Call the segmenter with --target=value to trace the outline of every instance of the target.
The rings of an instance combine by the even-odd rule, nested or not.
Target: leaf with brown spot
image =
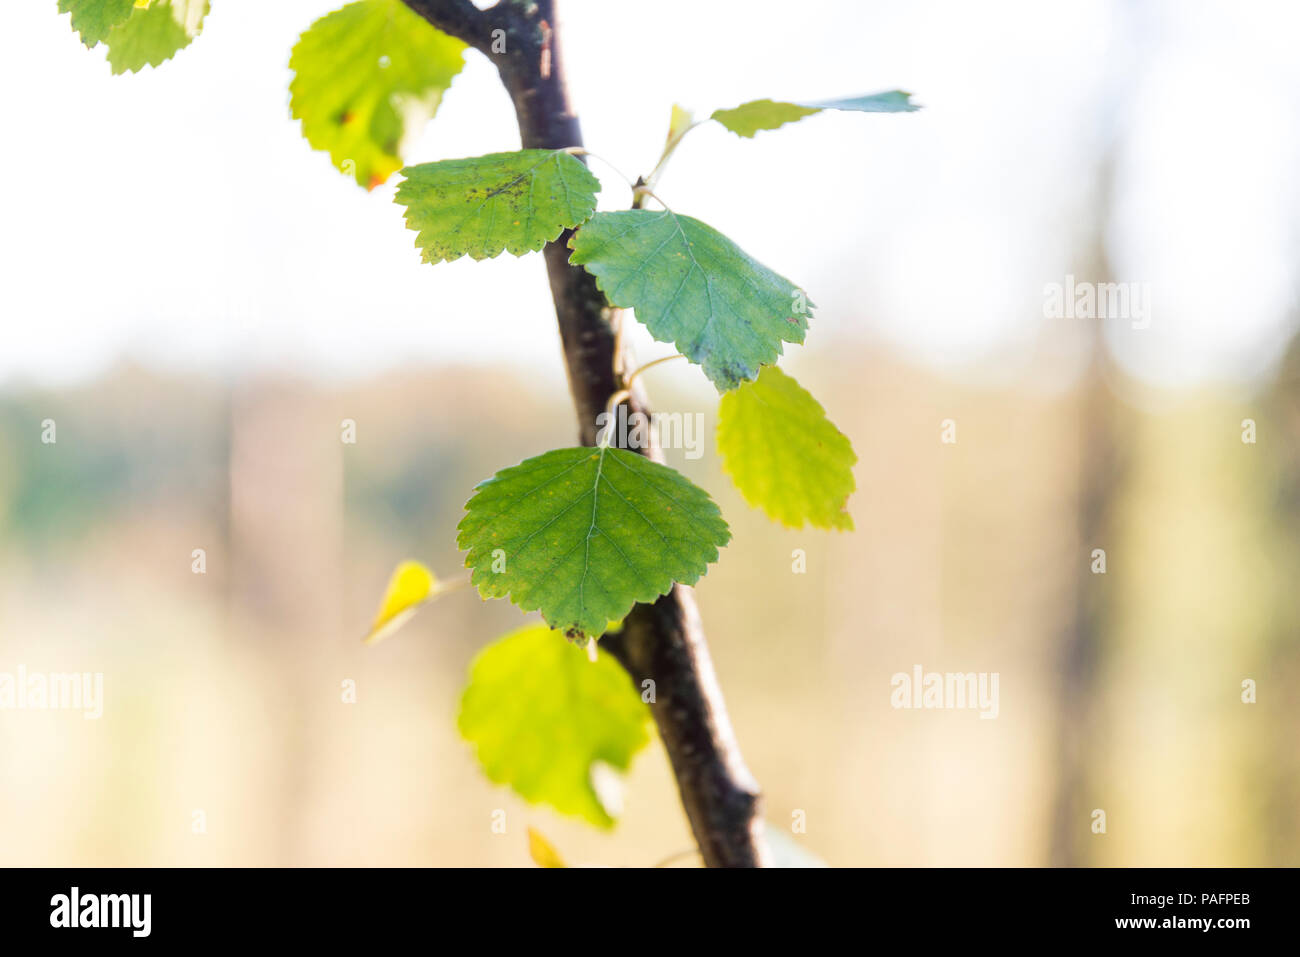
[[[583,163],[565,151],[534,149],[422,164],[406,168],[395,201],[406,208],[406,224],[418,233],[416,241],[425,262],[450,261],[465,255],[479,260],[497,256],[504,250],[516,256],[539,250],[564,230],[584,223],[594,212],[600,184]]]

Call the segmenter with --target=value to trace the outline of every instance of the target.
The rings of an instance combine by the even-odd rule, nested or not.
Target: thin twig
[[[679,353],[672,355],[661,357],[639,366],[625,379],[624,384],[625,389],[630,391],[632,384],[639,375],[646,370],[658,365],[677,359],[686,358],[685,355]]]

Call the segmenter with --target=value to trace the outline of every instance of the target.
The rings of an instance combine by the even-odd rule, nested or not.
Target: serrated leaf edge
[[[724,435],[730,430],[720,414],[715,432],[715,443],[722,469],[750,508],[761,511],[772,521],[786,528],[801,529],[809,526],[827,531],[851,532],[856,530],[852,516],[848,509],[848,501],[858,489],[855,475],[851,469],[861,460],[848,437],[830,418],[818,399],[793,377],[786,374],[796,387],[806,394],[817,409],[818,413],[845,442],[852,458],[848,465],[852,485],[840,503],[836,519],[843,519],[843,523],[823,524],[805,515],[795,522],[774,511],[766,504],[751,497],[750,493],[738,482],[729,458],[723,451]]]
[[[624,616],[635,604],[651,602],[668,593],[675,584],[693,585],[707,574],[708,566],[719,559],[719,547],[724,547],[732,538],[730,529],[715,501],[705,492],[713,516],[721,523],[723,537],[720,546],[709,543],[710,555],[700,565],[698,572],[693,568],[685,575],[679,577],[671,574],[660,575],[654,583],[645,583],[624,612]],[[471,569],[471,582],[484,599],[497,598],[507,598],[524,612],[540,611],[539,603],[516,597],[513,587],[499,592],[484,591],[484,585],[492,581],[490,563],[473,566],[467,553],[465,567]],[[466,525],[472,517],[488,523],[502,512],[483,518],[471,515],[468,508],[473,501],[472,497],[466,505],[466,514],[458,524],[457,547],[467,552],[472,551],[472,546],[465,541]],[[552,629],[562,631],[571,637],[586,634],[568,622],[560,623],[553,620],[543,613],[542,617]],[[613,461],[618,461],[618,454],[633,455],[638,454],[626,450],[603,447],[588,450],[602,455],[602,463],[598,467],[597,482],[598,486],[605,453],[615,453]],[[550,477],[545,483],[526,493],[525,498],[581,465],[587,459],[579,458],[567,469]],[[475,485],[475,492],[497,481],[498,473]],[[676,471],[647,459],[647,464],[665,469],[680,476]],[[654,489],[668,497],[660,488]],[[518,499],[511,503],[511,507],[518,503]],[[541,453],[536,459],[548,453]],[[584,567],[584,580],[587,573]]]
[[[597,204],[594,197],[600,193],[599,180],[565,149],[543,151],[549,154],[533,166],[489,195],[454,228],[459,229],[477,216],[490,199],[517,183],[547,162],[556,159],[559,178],[568,193],[568,182],[564,179],[563,165],[558,157],[567,156],[580,166],[597,183],[590,206],[582,218],[570,224],[563,223],[551,233],[547,232],[542,240],[534,243],[514,243],[505,240],[500,247],[491,252],[485,245],[480,253],[470,250],[454,254],[444,253],[440,255],[433,255],[420,244],[425,230],[412,224],[412,205],[402,202],[403,191],[409,178],[400,183],[393,200],[406,210],[403,217],[407,228],[417,233],[414,245],[421,252],[421,262],[432,264],[454,261],[468,255],[472,260],[479,261],[495,258],[505,251],[516,257],[539,251],[559,237],[567,229],[575,229],[588,221],[594,215]],[[399,171],[402,176],[409,177],[408,171],[417,167],[408,166]],[[510,153],[484,155],[487,156],[504,156]],[[416,166],[436,165],[435,162]]]
[[[767,359],[758,361],[752,373],[742,376],[733,384],[725,387],[705,373],[710,382],[723,394],[732,391],[747,382],[755,381],[765,365],[774,365],[778,359],[785,355],[783,344],[802,345],[809,329],[815,303],[805,295],[806,310],[802,313],[794,327],[804,334],[798,339],[779,338],[773,343],[774,347]],[[635,315],[635,307],[625,303],[618,303],[610,290],[606,288],[605,277],[589,267],[590,260],[576,260],[571,256],[576,251],[574,244],[580,234],[576,232],[569,242],[570,262],[582,266],[595,280],[598,288],[614,308],[632,309]],[[730,243],[746,258],[756,263],[802,292],[803,288],[762,263],[746,252],[730,237],[701,220],[687,216],[691,220],[716,232]],[[686,347],[676,339],[663,337],[650,327],[649,322],[636,315],[638,319],[656,341],[675,346],[690,362],[703,368],[704,364],[691,357]],[[682,216],[666,208],[660,211],[646,210],[647,213],[664,213],[672,216],[679,233],[689,250],[691,244],[680,224]],[[707,273],[692,254],[691,258],[695,268],[707,277]],[[657,323],[671,309],[671,304],[661,315],[655,318]],[[612,239],[620,238],[635,227],[631,227]],[[600,215],[596,212],[588,221]],[[711,314],[708,321],[712,322],[714,318]]]

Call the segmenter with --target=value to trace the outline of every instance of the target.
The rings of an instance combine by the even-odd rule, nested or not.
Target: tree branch
[[[707,866],[760,866],[768,862],[762,831],[760,794],[736,744],[708,651],[691,589],[679,585],[652,605],[638,604],[626,618],[622,631],[604,636],[599,645],[619,661],[642,690],[652,680],[656,698],[652,711],[676,778],[683,805]],[[406,4],[437,27],[485,51],[496,64],[515,107],[523,147],[556,149],[583,146],[580,126],[567,98],[553,0],[503,1],[486,11],[479,11],[465,0],[405,0]],[[597,418],[620,385],[613,372],[615,340],[605,299],[588,272],[569,263],[569,230],[543,250],[583,444],[595,444]],[[627,401],[631,411],[648,411],[639,381]],[[504,50],[492,51],[491,32],[504,29]],[[658,448],[637,450],[660,459]]]
[[[481,11],[469,0],[403,0],[406,6],[421,16],[438,29],[461,40],[485,53],[489,52],[492,39],[491,32],[497,27],[493,22],[493,10]]]

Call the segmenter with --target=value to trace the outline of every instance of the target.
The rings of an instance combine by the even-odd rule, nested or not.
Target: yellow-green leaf
[[[568,868],[558,851],[550,841],[534,828],[529,827],[527,831],[530,857],[539,867],[551,869],[560,868]]]
[[[137,72],[147,66],[158,66],[189,45],[200,32],[209,8],[208,0],[155,0],[144,7],[137,3],[130,17],[114,26],[107,37],[108,57],[113,73]]]
[[[463,66],[464,43],[437,30],[399,0],[358,0],[316,21],[301,37],[291,53],[289,66],[294,75],[290,85],[292,115],[302,121],[303,135],[314,148],[328,152],[334,165],[367,189],[383,183],[402,166],[403,143],[419,132],[436,111],[444,93]]]
[[[607,654],[590,661],[584,651],[542,624],[533,624],[510,633],[482,650],[471,664],[469,684],[462,697],[458,722],[459,731],[472,745],[489,780],[509,786],[529,802],[547,804],[563,814],[578,816],[600,827],[611,827],[615,821],[592,782],[598,763],[625,772],[634,756],[648,741],[649,709],[641,700],[628,674]]]
[[[395,201],[406,208],[406,225],[418,233],[416,241],[425,262],[451,261],[467,254],[477,260],[494,257],[504,250],[516,256],[539,250],[563,231],[587,220],[595,210],[600,184],[583,163],[565,151],[532,149],[422,164],[405,168]]]
[[[72,27],[80,36],[85,46],[91,48],[107,39],[111,30],[114,26],[130,17],[134,8],[134,0],[59,0],[58,9],[60,13],[69,13]]]
[[[734,108],[717,110],[710,116],[729,130],[743,137],[751,138],[759,131],[775,129],[827,109],[862,112],[913,112],[920,108],[910,102],[910,94],[899,90],[855,97],[807,102],[775,101],[769,99],[750,101]]]
[[[417,608],[436,594],[437,580],[431,571],[419,562],[407,561],[399,565],[390,578],[378,612],[364,641],[365,644],[373,644],[392,634],[413,616]]]
[[[773,519],[792,528],[807,524],[826,529],[852,530],[853,523],[845,505],[855,486],[852,468],[857,459],[848,438],[829,421],[821,405],[794,380],[776,366],[765,366],[757,379],[723,395],[720,401],[717,440],[723,466],[750,505],[764,510]]]
[[[147,66],[158,66],[190,43],[201,32],[203,21],[209,10],[209,0],[77,0],[59,0],[58,11],[70,14],[71,24],[88,48],[107,43],[109,64],[113,73],[137,72]]]
[[[670,116],[670,125],[666,139],[669,144],[681,138],[694,122],[694,118],[691,111],[677,104],[673,104]]]

